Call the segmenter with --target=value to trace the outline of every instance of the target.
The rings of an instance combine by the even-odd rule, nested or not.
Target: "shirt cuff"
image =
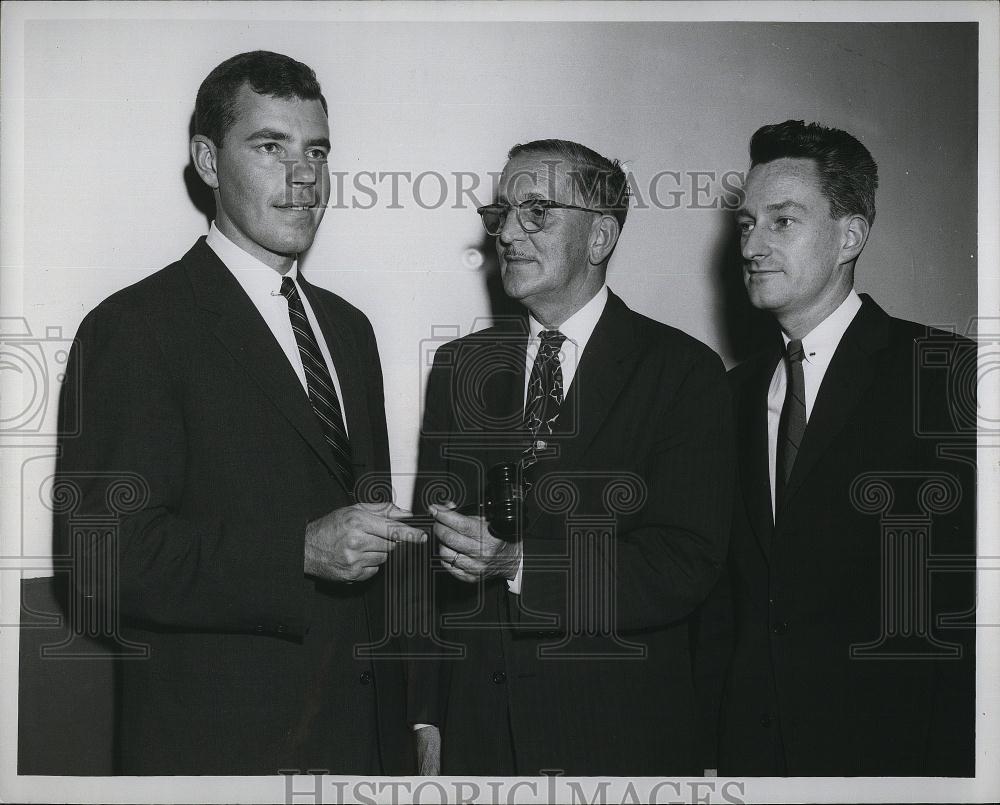
[[[420,723],[416,723],[412,725],[413,731],[417,731],[423,728],[436,726],[432,724]]]
[[[519,557],[518,569],[514,579],[508,580],[507,583],[509,592],[519,595],[521,590],[521,586],[523,573],[523,546],[522,548]]]

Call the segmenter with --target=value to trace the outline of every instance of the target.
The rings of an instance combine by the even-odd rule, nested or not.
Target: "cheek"
[[[834,240],[829,235],[816,234],[800,251],[799,263],[800,271],[807,272],[811,275],[811,281],[816,284],[824,281],[835,265],[837,250]]]
[[[239,209],[246,210],[253,208],[260,199],[261,195],[254,177],[243,171],[230,171],[224,178],[221,185],[221,192],[224,198]]]
[[[332,193],[331,181],[328,167],[324,165],[322,169],[318,171],[317,180],[320,196],[319,201],[325,208],[330,200]]]

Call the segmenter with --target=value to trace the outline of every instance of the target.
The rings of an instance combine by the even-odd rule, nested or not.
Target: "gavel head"
[[[485,514],[490,526],[490,530],[499,538],[509,540],[517,537],[523,491],[520,474],[520,465],[515,462],[506,462],[492,466],[487,472],[484,492],[485,504]]]

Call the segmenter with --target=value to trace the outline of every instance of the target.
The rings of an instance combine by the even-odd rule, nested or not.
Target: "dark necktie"
[[[804,354],[801,340],[796,339],[788,342],[785,359],[786,373],[786,393],[778,425],[775,483],[775,511],[780,510],[783,500],[786,485],[790,477],[794,464],[806,427],[805,387],[803,367]]]
[[[539,442],[545,436],[551,435],[563,400],[563,381],[559,353],[566,336],[557,330],[545,330],[540,333],[540,345],[528,380],[524,417],[524,424],[530,435],[532,442],[522,458],[522,465],[525,469],[536,463],[538,450],[542,447]]]
[[[287,300],[290,320],[305,373],[309,400],[322,428],[325,439],[333,453],[339,478],[347,490],[353,494],[354,482],[350,447],[339,402],[331,376],[306,315],[297,287],[291,278],[286,276],[282,280],[280,292]]]

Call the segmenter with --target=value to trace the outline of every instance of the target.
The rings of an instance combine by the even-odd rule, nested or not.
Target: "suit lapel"
[[[483,405],[485,421],[495,428],[495,435],[514,432],[515,440],[523,442],[527,440],[526,431],[522,432],[526,386],[526,356],[529,333],[527,320],[524,316],[502,322],[498,327],[494,335],[484,339],[479,347],[483,351],[477,358],[478,366],[490,368],[483,383]]]
[[[558,419],[559,432],[567,433],[567,438],[561,441],[560,462],[575,467],[596,436],[635,368],[646,345],[636,338],[631,312],[620,298],[609,292],[607,304],[588,342]]]
[[[609,293],[607,304],[586,346],[570,388],[561,407],[556,426],[555,440],[559,453],[550,461],[546,461],[544,472],[558,472],[580,466],[582,458],[597,435],[634,370],[646,345],[636,338],[632,313],[622,300],[613,293]],[[541,513],[536,507],[529,522],[537,520]]]
[[[184,258],[188,275],[197,303],[207,316],[209,328],[232,356],[237,364],[271,401],[280,413],[310,446],[331,471],[335,469],[332,453],[326,443],[320,426],[296,373],[265,322],[236,280],[202,237]]]
[[[741,395],[738,412],[738,428],[740,475],[744,503],[748,518],[765,556],[769,554],[773,530],[767,424],[767,397],[771,379],[781,355],[776,350],[766,354],[760,361],[760,367],[752,375]]]
[[[851,418],[859,402],[878,374],[873,356],[887,346],[889,317],[866,295],[862,295],[863,305],[841,340],[826,371],[786,488],[784,508],[792,501],[811,471],[822,458],[830,444]]]

